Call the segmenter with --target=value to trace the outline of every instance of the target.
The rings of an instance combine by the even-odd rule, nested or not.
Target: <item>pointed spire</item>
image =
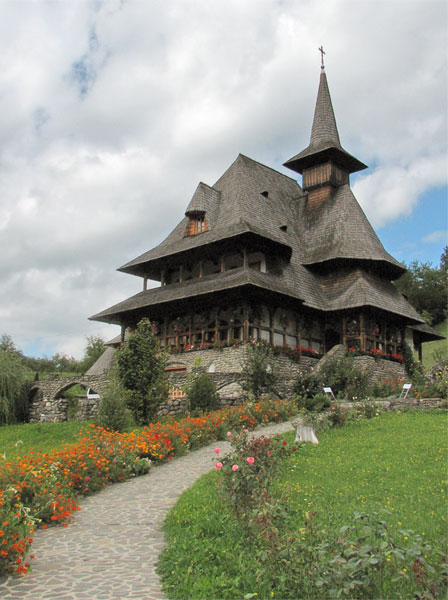
[[[320,81],[314,116],[311,134],[310,147],[320,147],[325,143],[329,143],[336,147],[341,147],[341,145],[329,90],[325,71],[321,70]]]
[[[310,146],[284,163],[285,166],[301,174],[302,170],[330,160],[349,173],[358,171],[368,167],[347,152],[341,145],[324,66],[322,53],[322,62],[319,87],[315,109],[310,141]],[[322,48],[318,50],[323,52]]]

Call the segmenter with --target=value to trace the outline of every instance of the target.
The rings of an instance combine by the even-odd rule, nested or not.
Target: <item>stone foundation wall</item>
[[[215,382],[222,406],[234,405],[240,402],[245,393],[237,382],[239,377],[247,350],[244,346],[224,348],[220,350],[210,349],[171,355],[168,367],[186,367],[185,372],[169,372],[169,379],[170,385],[182,389],[187,383],[187,376],[193,371],[196,361],[201,363],[197,370],[202,373],[209,373]],[[284,356],[274,356],[272,361],[278,380],[276,391],[281,398],[290,395],[295,381],[300,374],[309,371],[318,364],[318,359],[303,356],[299,364]],[[185,410],[185,399],[179,398],[173,398],[161,407],[161,414],[181,412]]]
[[[196,361],[200,362],[199,372],[210,373],[215,383],[223,407],[240,403],[245,394],[238,382],[247,348],[242,345],[218,350],[210,349],[171,355],[168,367],[173,368],[179,367],[179,371],[170,371],[168,375],[170,385],[181,391],[187,383],[187,377],[195,366]],[[32,401],[30,409],[30,422],[46,421],[50,422],[67,420],[67,401],[63,396],[63,391],[76,384],[80,384],[91,388],[101,395],[107,386],[108,378],[107,373],[101,375],[66,378],[55,375],[31,384],[29,392]],[[299,375],[307,372],[323,364],[333,356],[337,356],[339,350],[337,346],[321,360],[303,356],[299,364],[282,355],[273,357],[274,370],[278,379],[276,391],[280,397],[289,397],[292,393],[294,384]],[[368,369],[372,380],[382,381],[394,377],[405,377],[405,370],[402,364],[366,356],[355,357],[355,365],[360,368]],[[98,399],[79,397],[79,407],[76,418],[80,420],[88,420],[96,415],[98,407]],[[185,397],[170,398],[160,409],[161,414],[185,412]]]
[[[406,372],[403,364],[383,359],[376,359],[370,356],[358,356],[354,358],[354,365],[360,369],[367,370],[371,376],[371,380],[374,381],[381,382],[393,377],[402,378],[402,377],[406,378]]]

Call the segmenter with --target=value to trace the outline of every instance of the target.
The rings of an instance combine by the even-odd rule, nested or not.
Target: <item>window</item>
[[[196,235],[204,232],[208,230],[205,214],[197,215],[191,216],[187,227],[186,235]]]

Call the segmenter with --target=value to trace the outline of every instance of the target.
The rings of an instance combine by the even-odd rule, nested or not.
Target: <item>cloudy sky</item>
[[[281,163],[308,145],[320,70],[319,45],[326,49],[326,70],[343,146],[371,168],[352,178],[354,192],[387,249],[399,260],[438,261],[446,240],[447,159],[447,4],[437,0],[98,0],[88,1],[0,0],[0,333],[8,333],[26,354],[40,356],[63,352],[80,358],[88,335],[100,335],[109,339],[118,333],[118,328],[88,321],[87,317],[141,290],[141,279],[116,272],[116,268],[159,243],[181,218],[199,180],[212,185],[240,152],[286,173]]]

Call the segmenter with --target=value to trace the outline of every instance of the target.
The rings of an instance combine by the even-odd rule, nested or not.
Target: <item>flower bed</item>
[[[178,420],[171,418],[149,425],[142,430],[129,433],[112,432],[90,424],[76,443],[67,445],[61,450],[51,453],[31,452],[10,462],[0,456],[0,575],[12,570],[20,574],[28,572],[29,564],[25,558],[32,542],[35,527],[60,524],[67,526],[73,513],[79,509],[79,496],[86,495],[113,483],[123,481],[130,477],[147,473],[152,462],[159,463],[223,437],[229,428],[245,427],[252,430],[257,424],[284,420],[294,414],[294,405],[286,401],[265,398],[249,405],[225,408],[200,417],[188,417]]]
[[[402,363],[405,361],[402,355],[397,353],[386,353],[379,349],[363,350],[356,347],[349,347],[348,350],[349,354],[353,356],[371,356],[377,360],[381,358],[382,359],[388,360],[393,362]]]

